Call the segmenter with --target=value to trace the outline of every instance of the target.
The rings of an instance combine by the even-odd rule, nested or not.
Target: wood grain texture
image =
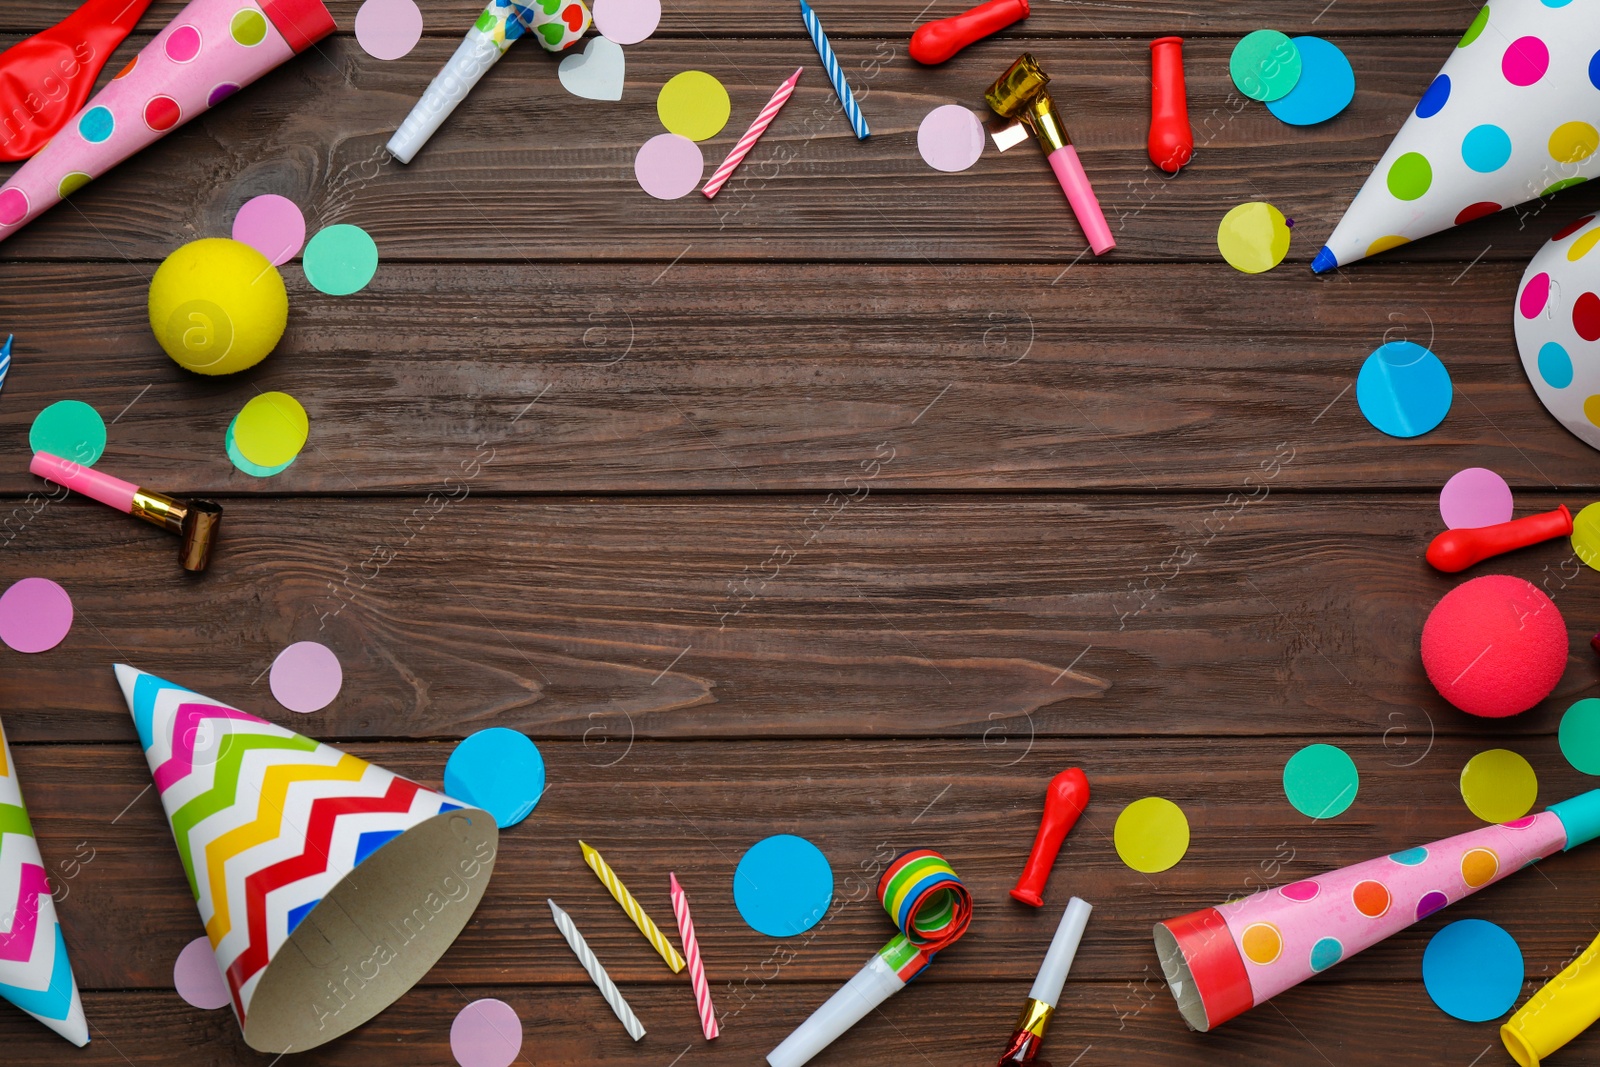
[[[667,871],[676,871],[692,898],[698,935],[725,1011],[736,1006],[746,978],[841,982],[894,931],[875,897],[877,878],[894,856],[910,848],[938,847],[977,898],[972,932],[921,981],[1028,983],[1069,895],[1097,905],[1091,931],[1074,966],[1074,980],[1116,981],[1157,969],[1149,929],[1158,920],[1482,826],[1461,801],[1456,782],[1467,758],[1501,739],[1367,735],[1339,739],[1363,772],[1359,794],[1347,814],[1318,824],[1294,812],[1284,799],[1280,768],[1304,738],[1033,739],[1014,731],[961,741],[664,742],[543,742],[551,787],[529,821],[503,832],[493,881],[470,927],[424,983],[439,986],[562,984],[576,979],[571,960],[543,905],[550,896],[570,912],[613,977],[626,989],[687,981],[670,973],[584,865],[576,841],[596,846],[648,911],[670,930]],[[17,746],[17,761],[57,891],[80,982],[90,989],[170,989],[172,960],[202,929],[138,746]],[[1347,961],[1318,982],[1416,982],[1427,939],[1449,921],[1474,915],[1505,925],[1523,948],[1530,976],[1567,960],[1594,936],[1593,886],[1600,873],[1600,849],[1582,849],[1549,859]],[[734,868],[747,847],[773,833],[802,833],[826,852],[834,869],[834,903],[817,927],[792,939],[770,939],[746,927],[732,903]],[[1092,782],[1092,802],[1058,860],[1041,910],[1030,909],[1007,898],[1027,855],[1049,777],[1067,765],[1082,766]],[[1140,875],[1118,860],[1110,836],[1121,808],[1152,792],[1180,804],[1191,823],[1191,848],[1181,864],[1162,874]],[[450,745],[413,743],[350,744],[347,750],[437,788]],[[1512,742],[1541,770],[1540,807],[1582,792],[1592,783],[1565,765],[1549,735]]]
[[[1426,682],[1416,650],[1426,612],[1458,579],[1433,572],[1419,558],[1438,521],[1431,497],[1324,498],[1269,495],[1259,497],[1065,500],[1020,497],[913,499],[867,496],[826,522],[815,499],[539,501],[476,498],[351,502],[313,498],[230,503],[223,539],[202,585],[176,568],[177,540],[88,501],[47,502],[5,550],[19,571],[51,573],[73,591],[79,620],[68,642],[47,656],[15,657],[7,670],[20,697],[6,715],[16,740],[131,740],[134,734],[108,665],[126,661],[222,700],[265,702],[264,686],[248,684],[294,639],[323,640],[351,667],[349,695],[314,721],[322,737],[454,737],[494,724],[575,740],[598,728],[639,737],[982,737],[994,725],[1057,736],[1163,734],[1191,736],[1452,733],[1484,738],[1551,733],[1561,712],[1600,680],[1600,663],[1586,645],[1600,611],[1600,585],[1559,540],[1478,569],[1524,576],[1553,594],[1572,634],[1565,679],[1539,709],[1508,721],[1484,722],[1451,710]],[[1554,507],[1553,499],[1525,493],[1528,508]]]
[[[188,374],[162,354],[147,326],[145,266],[0,265],[6,327],[18,337],[0,420],[0,491],[26,495],[46,485],[25,472],[26,432],[39,409],[68,395],[93,404],[112,425],[104,468],[165,491],[207,493],[435,491],[477,457],[474,492],[856,491],[871,470],[870,489],[1202,490],[1225,497],[1282,450],[1275,490],[1363,486],[1434,491],[1463,466],[1489,465],[1519,488],[1600,487],[1593,451],[1560,428],[1540,405],[1517,358],[1510,315],[1522,264],[1406,264],[1375,261],[1328,283],[1290,269],[1250,277],[1218,264],[1036,266],[613,264],[388,264],[364,293],[341,299],[315,293],[291,267],[291,326],[278,350],[253,371],[216,380]],[[1457,394],[1448,420],[1420,442],[1386,438],[1360,416],[1352,386],[1364,358],[1384,341],[1405,337],[1434,348],[1451,371]],[[283,476],[261,481],[235,471],[220,447],[226,425],[250,396],[276,388],[301,398],[312,418],[311,447]],[[86,316],[78,294],[88,287],[101,310]]]
[[[172,960],[202,930],[110,664],[124,660],[437,786],[454,740],[487,725],[522,729],[540,743],[553,785],[530,820],[505,832],[496,876],[473,923],[419,986],[366,1027],[293,1062],[364,1067],[450,1064],[450,1020],[474,998],[504,998],[523,1018],[526,1064],[754,1064],[855,970],[891,929],[868,891],[888,855],[922,845],[947,853],[978,899],[972,934],[816,1062],[818,1067],[993,1063],[1069,893],[1097,906],[1046,1050],[1057,1066],[1504,1063],[1495,1028],[1446,1018],[1419,982],[1427,938],[1453,918],[1491,918],[1520,941],[1531,992],[1595,936],[1600,849],[1552,857],[1205,1036],[1186,1031],[1157,972],[1150,924],[1246,892],[1474,828],[1457,777],[1474,752],[1510,746],[1539,770],[1541,807],[1591,786],[1559,753],[1559,715],[1600,681],[1587,640],[1600,621],[1600,584],[1560,540],[1473,569],[1525,576],[1554,596],[1573,649],[1559,689],[1529,714],[1492,724],[1451,710],[1428,685],[1415,652],[1427,610],[1459,581],[1423,564],[1442,482],[1462,466],[1491,466],[1514,484],[1519,513],[1586,504],[1600,487],[1594,455],[1541,409],[1519,366],[1509,320],[1518,278],[1549,232],[1600,203],[1600,187],[1576,189],[1317,279],[1305,267],[1473,15],[1477,0],[1226,5],[1040,0],[1028,21],[932,70],[905,56],[910,28],[965,5],[898,0],[817,8],[855,80],[875,135],[858,144],[828,94],[792,3],[668,3],[656,38],[630,49],[624,101],[581,103],[558,87],[555,58],[527,46],[508,54],[410,167],[381,148],[477,12],[477,0],[425,1],[427,36],[404,61],[374,61],[348,36],[359,0],[336,0],[340,33],[108,175],[0,247],[0,329],[18,337],[0,420],[0,578],[47,574],[70,589],[78,616],[63,646],[35,657],[0,651],[0,705],[60,906],[95,1041],[82,1052],[0,1004],[0,1062],[23,1065],[272,1064],[244,1047],[230,1013],[190,1009],[171,990]],[[293,197],[315,228],[356,222],[377,237],[384,264],[361,295],[325,297],[290,263],[291,330],[260,368],[216,382],[184,374],[157,349],[145,320],[148,277],[177,243],[227,233],[239,204],[266,191]],[[1095,260],[1032,144],[941,175],[917,158],[916,126],[938,104],[967,104],[1025,47],[1045,62],[1120,246]],[[174,539],[27,475],[27,430],[39,409],[67,396],[91,402],[111,425],[103,469],[161,490],[221,497],[228,517],[212,569],[198,582],[179,574]],[[660,129],[654,95],[679,70],[710,70],[732,93],[730,126],[703,147],[711,167],[795,64],[808,66],[798,94],[721,197],[654,202],[633,181],[633,153]],[[1237,36],[1263,25],[1330,36],[1355,64],[1357,101],[1330,124],[1290,129],[1232,90],[1225,61]],[[751,932],[732,905],[732,870],[750,843],[779,831],[814,839],[834,863],[837,907],[809,934],[778,942]],[[1401,336],[1431,346],[1452,371],[1456,402],[1444,425],[1418,441],[1386,439],[1359,416],[1351,386],[1367,353]],[[576,838],[596,843],[656,919],[668,922],[667,871],[689,890],[725,1036],[702,1043],[684,976],[670,976],[580,861]],[[223,428],[252,395],[290,391],[311,411],[312,445],[283,476],[258,482],[222,455]],[[1183,33],[1199,156],[1170,181],[1145,160],[1149,38]],[[1036,913],[1006,898],[1029,846],[1047,780],[1068,764],[1086,768],[1095,793]],[[1109,838],[1121,807],[1148,794],[1176,800],[1193,827],[1190,854],[1171,871],[1144,877],[1118,861]],[[1341,744],[1362,770],[1358,801],[1339,818],[1313,824],[1284,801],[1282,763],[1313,740]],[[1269,200],[1296,220],[1290,261],[1263,277],[1238,275],[1216,255],[1216,221],[1246,200]],[[345,693],[313,717],[278,708],[263,675],[278,650],[300,638],[326,641],[344,662]],[[546,895],[568,907],[651,1031],[638,1046],[625,1039],[547,920]],[[62,17],[60,5],[14,0],[0,9],[0,48]],[[109,71],[181,6],[158,0]],[[1559,1055],[1574,1065],[1600,1056],[1594,1032]]]
[[[631,50],[625,99],[612,105],[578,101],[558,86],[555,59],[537,49],[508,53],[410,166],[394,163],[382,148],[457,41],[430,37],[403,61],[377,62],[342,36],[300,57],[95,182],[0,245],[0,259],[158,260],[185,239],[227,234],[238,205],[263,191],[288,195],[304,208],[313,230],[338,221],[368,228],[386,259],[621,260],[665,263],[676,260],[974,261],[1071,264],[1087,249],[1052,174],[1035,145],[989,154],[973,169],[953,176],[929,169],[914,149],[917,127],[931,108],[957,101],[987,114],[981,93],[1019,50],[1036,45],[1041,61],[1058,72],[1065,118],[1119,244],[1100,264],[1150,260],[1216,260],[1215,223],[1239,201],[1270,200],[1298,223],[1286,275],[1299,274],[1302,286],[1349,284],[1362,265],[1318,283],[1304,270],[1453,46],[1448,39],[1335,38],[1350,55],[1361,91],[1347,112],[1318,127],[1290,128],[1235,92],[1225,70],[1232,41],[1202,39],[1188,49],[1190,107],[1199,155],[1177,178],[1166,179],[1145,157],[1150,75],[1142,46],[1114,40],[1017,41],[1000,54],[963,54],[941,68],[920,68],[906,57],[904,40],[863,40],[855,46],[854,85],[875,135],[858,143],[830,95],[807,39],[795,33],[783,39],[689,40]],[[771,92],[800,63],[813,69],[740,171],[715,200],[652,201],[636,184],[632,163],[639,146],[662,130],[653,101],[664,81],[687,67],[702,66],[721,77],[732,95],[734,120],[703,148],[713,168]],[[1583,188],[1407,246],[1392,261],[1526,260],[1550,233],[1600,201],[1600,188]]]
[[[1131,1063],[1199,1063],[1237,1067],[1282,1067],[1283,1063],[1350,1064],[1374,1062],[1372,1049],[1381,1048],[1381,1063],[1402,1067],[1511,1062],[1488,1026],[1454,1021],[1433,1007],[1419,983],[1352,985],[1325,983],[1296,990],[1208,1035],[1186,1031],[1166,992],[1133,982],[1069,982],[1043,1051],[1057,1067],[1110,1067]],[[776,981],[711,1044],[701,1041],[689,988],[625,990],[650,1033],[638,1044],[630,1042],[573,963],[570,984],[557,987],[482,986],[414,990],[393,1009],[336,1043],[280,1061],[346,1067],[441,1067],[452,1064],[448,1033],[455,1015],[477,997],[497,997],[512,1005],[524,1019],[522,1063],[562,1067],[635,1067],[643,1063],[759,1065],[802,1011],[825,1000],[837,984]],[[35,1024],[24,1029],[0,1019],[8,1053],[20,1064],[69,1062],[87,1067],[120,1067],[177,1062],[196,1067],[271,1067],[274,1058],[249,1051],[226,1011],[203,1013],[187,1008],[173,993],[105,992],[84,997],[94,1036],[87,1049],[63,1052],[51,1043],[61,1041]],[[967,1067],[997,1059],[1028,992],[1028,983],[931,983],[921,979],[818,1057],[830,1067],[878,1067],[891,1062]],[[1562,1050],[1565,1062],[1583,1064],[1600,1054],[1600,1031],[1590,1031]]]
[[[1240,35],[1264,25],[1276,25],[1291,33],[1435,34],[1456,38],[1466,29],[1477,9],[1472,0],[1419,0],[1400,9],[1376,0],[1342,0],[1326,7],[1316,1],[1284,5],[1253,3],[1220,5],[1152,0],[1129,0],[1115,4],[1088,3],[1083,0],[1044,0],[1035,4],[1027,21],[1007,32],[1006,38],[1022,36],[1105,36],[1116,33],[1148,34],[1171,33]],[[756,6],[736,0],[713,0],[692,6],[669,1],[663,5],[661,22],[653,38],[663,49],[699,39],[741,35],[774,36],[801,32],[797,5],[785,2]],[[906,34],[917,24],[951,16],[971,5],[949,0],[928,4],[913,0],[883,0],[870,4],[825,4],[819,12],[831,36]],[[426,34],[458,40],[483,7],[479,0],[423,0]],[[0,13],[0,31],[30,34],[61,19],[61,8],[40,0],[11,0]],[[153,32],[184,7],[183,0],[156,0],[140,25]],[[350,33],[362,0],[330,0],[325,4],[342,32]],[[992,47],[1003,52],[1007,46],[997,41]]]

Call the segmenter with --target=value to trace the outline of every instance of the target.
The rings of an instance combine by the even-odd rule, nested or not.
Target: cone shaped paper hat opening
[[[120,664],[116,667],[185,869],[248,1046],[266,1053],[301,1052],[332,1040],[372,1018],[410,989],[442,956],[471,917],[490,879],[499,835],[493,817],[339,750]]]
[[[4,734],[0,727],[0,1000],[9,1001],[80,1048],[89,1042],[89,1033],[47,876],[23,801],[15,767]]]

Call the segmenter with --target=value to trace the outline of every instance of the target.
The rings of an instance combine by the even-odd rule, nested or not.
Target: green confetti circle
[[[88,404],[74,400],[63,400],[50,405],[36,416],[29,433],[29,445],[35,453],[44,452],[91,467],[102,457],[107,441],[106,425],[100,415]]]
[[[1587,775],[1600,775],[1600,698],[1585,698],[1571,705],[1564,714],[1559,727],[1559,745],[1564,756],[1573,767]]]
[[[1287,799],[1298,812],[1313,819],[1325,819],[1340,815],[1350,807],[1356,796],[1359,785],[1359,774],[1353,759],[1341,748],[1326,744],[1312,744],[1301,749],[1288,760],[1283,770],[1283,785]]]
[[[1287,95],[1299,81],[1302,69],[1301,58],[1297,47],[1288,36],[1276,30],[1262,29],[1248,34],[1236,44],[1230,58],[1230,74],[1239,91],[1249,98],[1264,102],[1275,101]]]
[[[1486,27],[1490,18],[1490,5],[1484,4],[1458,44],[1457,48],[1465,48],[1474,42]]]
[[[377,246],[368,233],[357,225],[339,224],[322,229],[305,246],[302,263],[305,274],[311,285],[323,293],[339,296],[352,294],[364,288],[374,277],[379,261]]]

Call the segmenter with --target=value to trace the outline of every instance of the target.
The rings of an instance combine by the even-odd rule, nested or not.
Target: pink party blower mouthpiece
[[[219,532],[222,515],[221,506],[206,500],[185,500],[146,490],[120,479],[75,462],[44,452],[37,452],[29,464],[32,473],[180,536],[180,565],[189,573],[199,573],[207,568],[210,552]]]
[[[6,238],[53,205],[124,160],[262,76],[333,31],[335,22],[320,0],[193,0],[71,120],[0,188],[0,241]]]

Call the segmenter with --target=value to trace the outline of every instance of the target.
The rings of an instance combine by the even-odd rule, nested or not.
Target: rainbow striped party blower
[[[14,1004],[80,1048],[91,1040],[57,915],[47,875],[22,798],[15,768],[3,730],[0,726],[0,997]]]
[[[372,1018],[411,988],[445,952],[469,920],[489,882],[499,835],[493,817],[333,748],[120,663],[115,668],[245,1040],[252,1049],[269,1053],[302,1052],[338,1037]]]
[[[0,188],[0,241],[79,188],[306,49],[335,29],[334,20],[320,0],[192,0],[59,132]]]
[[[1167,980],[1186,1024],[1203,1033],[1533,862],[1600,837],[1600,789],[1551,806],[1547,811],[1388,855],[1159,923],[1154,928],[1155,945]]]
[[[940,852],[924,849],[906,852],[896,858],[882,876],[878,888],[879,899],[899,931],[861,970],[766,1057],[769,1067],[801,1067],[924,970],[937,952],[949,947],[966,933],[974,910],[971,895]]]

